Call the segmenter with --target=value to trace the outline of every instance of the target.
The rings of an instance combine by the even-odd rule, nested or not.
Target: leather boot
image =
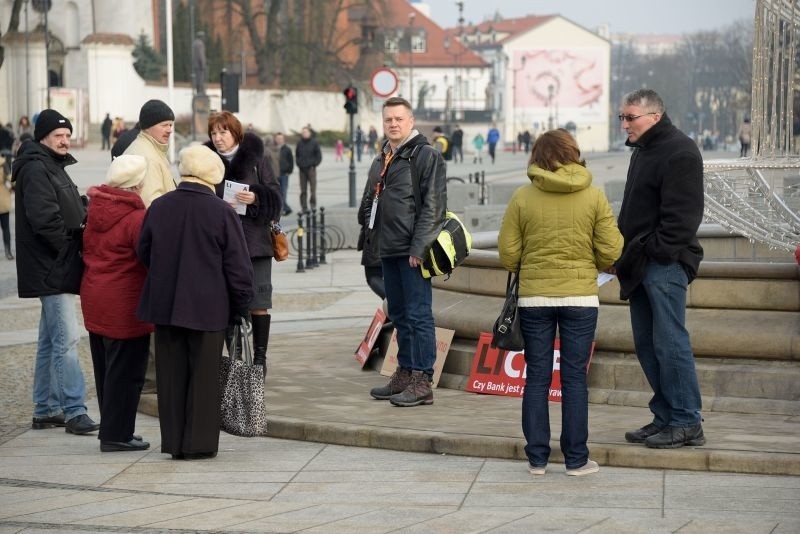
[[[271,319],[271,315],[268,314],[264,315],[252,315],[253,341],[253,364],[263,366],[263,371],[265,376],[267,366],[266,357],[268,346]]]
[[[5,245],[5,255],[7,260],[14,260],[14,255],[12,254],[10,245]]]

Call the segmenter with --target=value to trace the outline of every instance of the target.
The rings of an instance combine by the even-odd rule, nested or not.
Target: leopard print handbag
[[[249,437],[265,435],[267,431],[267,424],[265,394],[265,376],[263,368],[252,364],[252,352],[247,333],[247,322],[242,318],[242,323],[234,327],[232,347],[236,347],[241,339],[241,359],[235,356],[222,355],[220,369],[220,388],[221,406],[220,413],[221,429],[230,434],[245,437]]]

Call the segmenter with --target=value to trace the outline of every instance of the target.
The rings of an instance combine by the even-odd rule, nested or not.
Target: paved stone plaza
[[[271,532],[698,532],[787,533],[800,531],[800,476],[737,473],[797,473],[800,465],[800,420],[796,417],[706,412],[707,447],[659,452],[623,442],[622,433],[647,421],[646,408],[590,405],[590,450],[602,469],[596,476],[566,478],[556,444],[546,476],[530,476],[519,457],[523,443],[519,425],[520,399],[480,395],[439,388],[434,406],[403,410],[369,398],[367,389],[386,380],[373,371],[362,371],[352,355],[380,301],[365,286],[357,252],[342,250],[328,255],[328,265],[297,274],[292,260],[274,266],[275,298],[267,397],[271,438],[240,438],[223,434],[218,458],[204,461],[173,461],[159,451],[158,419],[141,412],[136,428],[153,446],[146,452],[101,453],[95,436],[71,436],[60,429],[30,430],[32,369],[38,320],[38,299],[17,299],[13,262],[0,262],[0,429],[0,532],[159,532],[222,531]],[[320,197],[326,205],[347,204],[346,165],[333,166],[331,156],[321,171]],[[107,154],[87,150],[73,152],[82,163],[71,171],[82,186],[103,181]],[[623,178],[628,154],[599,155],[597,160],[614,180]],[[523,155],[509,155],[508,169],[498,171],[498,179],[512,180],[512,166],[525,167]],[[79,347],[88,386],[93,385],[87,338]],[[559,432],[558,405],[552,405],[553,436]],[[154,414],[155,398],[144,397],[142,410]],[[92,386],[89,415],[98,415]],[[357,168],[364,176],[367,162]]]

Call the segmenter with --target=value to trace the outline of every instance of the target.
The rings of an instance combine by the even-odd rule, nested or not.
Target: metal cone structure
[[[753,157],[736,160],[705,161],[705,184],[706,216],[730,230],[741,234],[753,241],[759,241],[773,248],[791,251],[800,250],[800,159],[797,142],[793,135],[793,100],[800,76],[800,62],[798,56],[800,25],[800,2],[796,0],[758,0],[755,19],[751,117]]]

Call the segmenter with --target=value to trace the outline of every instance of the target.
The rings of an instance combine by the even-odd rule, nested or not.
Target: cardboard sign
[[[453,330],[435,327],[436,347],[436,359],[434,365],[434,374],[432,378],[432,388],[437,387],[442,371],[445,360],[454,336],[455,331]],[[397,356],[398,352],[397,333],[395,328],[391,338],[380,374],[386,376],[391,376],[397,368]]]
[[[386,320],[386,316],[382,309],[378,308],[363,339],[359,345],[355,352],[355,359],[360,363],[363,369],[371,354],[382,327]]]
[[[509,396],[522,396],[524,392],[526,373],[526,365],[523,351],[509,351],[491,347],[492,333],[481,333],[473,360],[473,364],[466,390],[479,393]],[[549,401],[561,402],[560,355],[560,340],[556,337],[554,346],[553,365],[553,374],[549,392]],[[590,357],[590,364],[594,346],[592,342]]]

